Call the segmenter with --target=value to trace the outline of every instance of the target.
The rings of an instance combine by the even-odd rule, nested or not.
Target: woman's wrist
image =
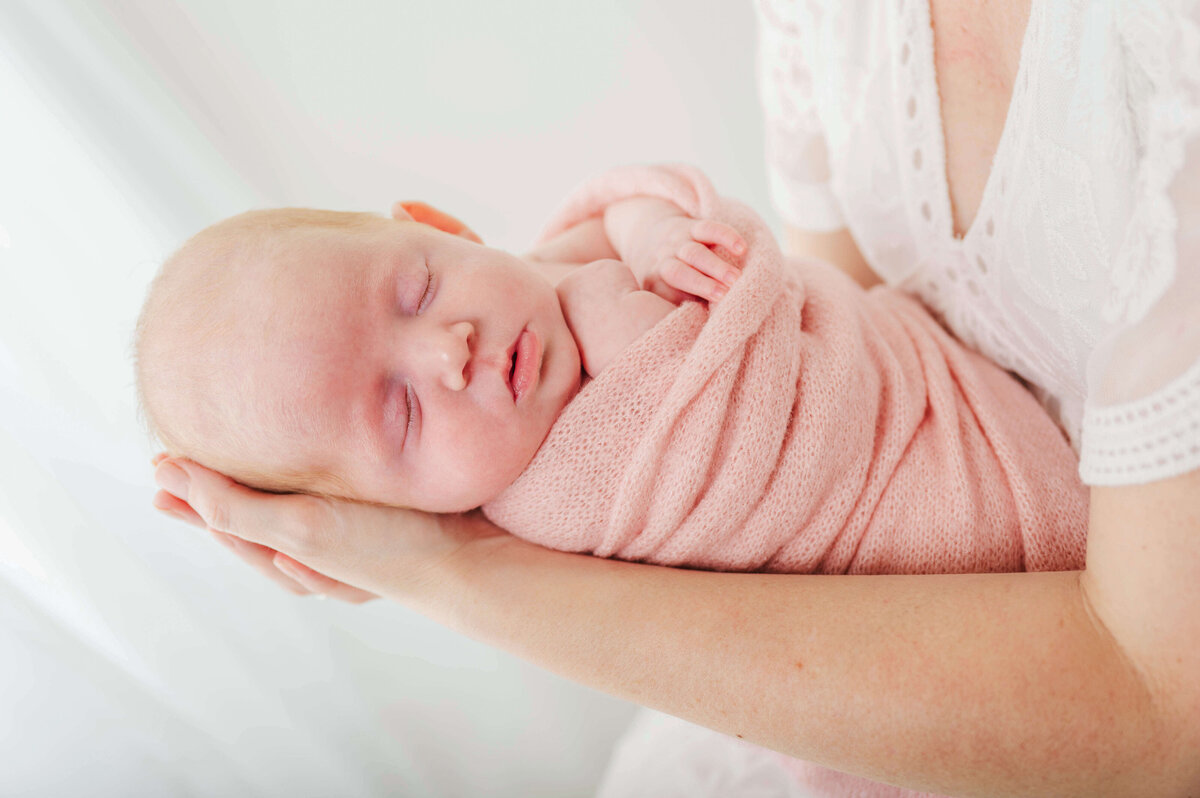
[[[437,556],[427,557],[418,571],[405,573],[400,579],[392,580],[385,595],[440,623],[470,636],[477,637],[468,624],[466,610],[471,602],[480,599],[478,575],[490,559],[513,544],[532,546],[493,524],[478,510],[468,513],[427,516],[430,521],[438,525],[438,537],[445,542],[444,551]]]

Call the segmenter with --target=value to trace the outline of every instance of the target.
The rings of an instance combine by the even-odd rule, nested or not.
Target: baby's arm
[[[593,217],[575,225],[525,254],[524,259],[556,285],[579,265],[605,259],[620,259],[629,266],[640,286],[676,304],[690,297],[718,301],[736,279],[737,265],[732,259],[745,254],[745,243],[733,228],[715,221],[693,219],[671,202],[651,197],[635,197],[612,203],[601,217]],[[720,257],[710,246],[724,246],[730,258]]]
[[[670,313],[676,305],[649,291],[641,290],[633,273],[625,263],[614,259],[603,259],[575,268],[557,284],[558,296],[565,318],[578,346],[583,367],[587,374],[594,379],[624,349]]]
[[[676,304],[686,299],[697,298],[716,301],[722,298],[737,277],[738,269],[734,260],[746,253],[746,243],[731,226],[711,219],[694,219],[670,201],[651,197],[635,197],[613,203],[607,207],[604,216],[604,227],[613,248],[621,259],[629,265],[640,285]],[[724,247],[725,253],[719,255],[712,247]]]
[[[531,262],[570,265],[575,266],[603,259],[617,259],[619,256],[611,244],[601,217],[593,217],[577,224],[560,233],[551,239],[540,244],[524,255],[524,259]]]

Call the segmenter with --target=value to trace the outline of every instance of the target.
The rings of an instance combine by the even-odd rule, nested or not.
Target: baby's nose
[[[463,390],[467,386],[466,368],[471,356],[471,348],[474,338],[474,327],[470,322],[462,321],[447,326],[437,342],[434,354],[438,361],[437,365],[443,384],[452,391]]]

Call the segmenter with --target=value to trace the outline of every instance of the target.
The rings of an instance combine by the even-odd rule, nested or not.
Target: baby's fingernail
[[[725,286],[717,285],[712,291],[710,301],[718,301],[726,295],[728,290]]]
[[[725,273],[723,280],[726,284],[732,287],[733,282],[738,278],[738,271],[730,270]]]
[[[155,472],[155,480],[159,487],[180,499],[186,501],[188,497],[189,478],[186,472],[174,464],[168,462],[159,465]]]

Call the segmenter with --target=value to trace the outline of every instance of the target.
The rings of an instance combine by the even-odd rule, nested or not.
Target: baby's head
[[[165,264],[150,289],[137,330],[138,387],[149,423],[171,455],[187,457],[258,489],[326,494],[438,512],[463,511],[493,499],[526,468],[559,413],[580,387],[580,357],[552,285],[519,258],[414,220],[398,207],[397,218],[304,209],[252,211],[218,223],[191,238]]]

